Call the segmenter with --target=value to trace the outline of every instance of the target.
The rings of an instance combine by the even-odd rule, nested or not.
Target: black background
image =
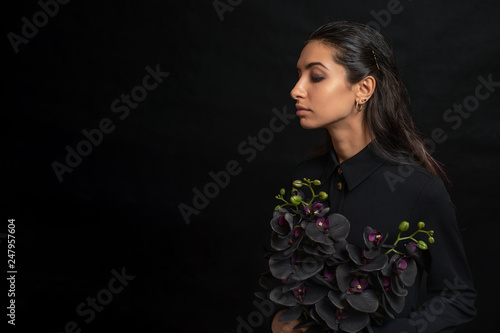
[[[287,186],[293,167],[306,157],[309,148],[323,141],[323,131],[305,131],[295,118],[251,159],[237,148],[269,125],[274,109],[294,114],[294,103],[289,94],[297,78],[295,66],[307,34],[327,21],[344,19],[368,23],[392,1],[242,1],[220,18],[211,1],[71,1],[65,4],[16,54],[6,35],[11,32],[21,35],[24,15],[31,21],[41,6],[35,1],[5,5],[2,10],[4,68],[2,152],[3,210],[0,233],[7,233],[7,218],[16,218],[16,330],[34,329],[38,332],[62,332],[67,322],[74,321],[83,332],[135,331],[142,332],[237,332],[239,316],[245,320],[256,311],[254,292],[258,290],[257,280],[268,264],[262,257],[269,235],[269,222],[279,189]],[[499,199],[499,87],[459,124],[442,119],[445,111],[475,93],[479,75],[500,82],[498,1],[447,1],[401,0],[402,12],[384,18],[379,30],[392,42],[413,104],[414,118],[424,136],[429,137],[435,128],[442,128],[448,140],[435,146],[434,156],[444,164],[452,183],[450,189],[478,293],[478,318],[459,331],[492,332],[499,327],[497,299],[500,295],[496,274],[499,227],[496,211]],[[65,163],[67,145],[74,149],[84,137],[82,131],[97,128],[102,118],[111,118],[115,131],[104,135],[101,143],[59,182],[51,165],[54,161]],[[224,170],[231,159],[238,162],[241,169],[198,215],[192,215],[188,225],[177,208],[182,203],[192,206],[193,188],[203,189],[211,180],[209,173]],[[142,83],[147,67],[157,67],[170,74],[122,121],[110,108],[112,102]],[[75,311],[78,305],[108,286],[114,269],[136,277],[88,324]],[[1,321],[6,322],[7,284],[3,284]],[[2,269],[6,272],[6,241],[2,238]],[[266,332],[264,326],[254,328],[253,332]]]

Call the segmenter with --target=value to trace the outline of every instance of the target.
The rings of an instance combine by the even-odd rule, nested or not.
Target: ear
[[[372,96],[374,92],[376,85],[376,81],[374,77],[372,76],[368,76],[356,84],[357,88],[356,91],[356,100],[361,105],[367,102]]]

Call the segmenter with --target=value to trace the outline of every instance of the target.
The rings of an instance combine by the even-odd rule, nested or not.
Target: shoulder
[[[449,201],[450,197],[442,178],[433,174],[426,169],[420,166],[412,164],[399,163],[392,166],[392,172],[396,172],[402,181],[406,183],[406,187],[413,188],[418,192],[418,200],[430,203],[433,202],[438,202]]]
[[[455,210],[455,207],[452,202],[448,191],[445,186],[443,180],[439,177],[434,175],[430,175],[427,181],[422,188],[420,192],[418,197],[418,201],[419,205],[423,208],[432,209],[448,209]]]
[[[412,173],[406,179],[404,186],[407,190],[413,192],[415,199],[412,214],[416,219],[417,217],[430,219],[432,217],[438,217],[442,218],[447,217],[453,217],[455,214],[455,207],[451,200],[450,195],[443,180],[438,176],[434,175],[424,168],[416,166],[412,166],[400,165],[400,168],[405,167],[413,167],[414,169]]]
[[[383,166],[379,169],[379,182],[383,184],[386,191],[387,195],[380,195],[384,198],[390,198],[391,202],[402,204],[407,207],[410,220],[433,221],[437,219],[445,223],[444,220],[453,221],[456,209],[452,202],[448,191],[443,180],[422,167],[409,164],[393,162],[385,162]]]
[[[386,159],[379,171],[381,175],[391,188],[391,191],[407,189],[418,193],[419,198],[423,198],[431,200],[436,199],[449,198],[448,192],[443,181],[440,177],[433,174],[430,171],[408,159],[402,159],[399,161],[388,160]]]

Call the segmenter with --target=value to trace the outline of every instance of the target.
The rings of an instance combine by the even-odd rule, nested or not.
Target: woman
[[[332,211],[342,214],[350,221],[351,229],[348,242],[363,247],[362,232],[366,226],[389,232],[388,244],[394,243],[400,221],[409,221],[414,227],[420,221],[424,221],[428,230],[433,229],[436,241],[419,258],[416,282],[408,291],[404,308],[394,319],[386,318],[381,327],[372,326],[374,332],[451,332],[459,325],[472,319],[475,315],[474,303],[476,296],[456,220],[454,207],[439,175],[446,177],[436,162],[428,153],[414,126],[409,109],[409,96],[401,79],[395,58],[386,40],[376,31],[365,25],[349,22],[335,22],[324,25],[311,34],[305,44],[297,64],[299,80],[290,93],[296,104],[301,126],[306,129],[326,128],[327,134],[327,153],[302,163],[296,168],[293,179],[311,178],[321,180],[323,188],[329,195]],[[272,332],[304,332],[307,328],[293,329],[298,322],[278,322],[280,311],[273,317]]]

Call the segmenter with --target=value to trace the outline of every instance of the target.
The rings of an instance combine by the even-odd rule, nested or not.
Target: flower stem
[[[403,255],[405,254],[394,249],[399,242],[399,241],[404,240],[408,240],[408,239],[413,241],[418,244],[418,240],[413,237],[416,235],[416,234],[421,232],[430,235],[431,233],[430,231],[422,230],[423,229],[419,229],[412,234],[410,236],[402,237],[401,236],[402,231],[399,232],[396,240],[394,244],[394,248],[390,249],[384,253],[387,254],[391,252],[393,252]]]
[[[306,308],[308,307],[302,306],[303,311],[305,319],[307,320],[310,315],[309,310]]]

